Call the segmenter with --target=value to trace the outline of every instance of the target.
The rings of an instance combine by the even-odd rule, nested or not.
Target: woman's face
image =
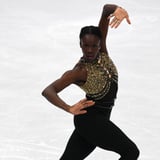
[[[99,53],[100,47],[100,41],[99,37],[96,36],[92,34],[87,34],[83,36],[80,41],[80,46],[82,50],[84,59],[89,62],[90,62],[96,59]]]

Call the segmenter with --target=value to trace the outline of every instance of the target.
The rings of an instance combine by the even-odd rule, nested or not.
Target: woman
[[[60,160],[83,160],[97,147],[107,150],[113,151],[117,153],[121,156],[119,160],[134,160],[138,159],[139,151],[135,144],[110,120],[110,114],[116,97],[118,86],[118,74],[116,68],[114,64],[108,55],[108,52],[106,46],[106,39],[109,25],[113,28],[117,28],[124,19],[130,24],[128,13],[122,8],[115,5],[108,4],[104,5],[102,15],[98,27],[92,26],[87,26],[82,28],[80,34],[80,46],[83,53],[82,57],[72,70],[70,70],[64,73],[61,78],[58,79],[48,86],[41,94],[49,100],[52,104],[74,115],[74,119],[75,129],[72,134],[70,138],[66,148]],[[75,84],[85,91],[86,95],[86,99],[81,100],[77,103],[73,105],[70,105],[66,103],[59,97],[58,93],[71,84]],[[110,21],[111,17],[113,19]]]

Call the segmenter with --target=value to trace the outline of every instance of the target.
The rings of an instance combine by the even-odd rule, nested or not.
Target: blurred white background
[[[50,0],[0,0],[0,100],[0,160],[58,160],[64,150],[69,137],[74,128],[71,115],[55,107],[45,100],[41,95],[43,89],[67,70],[71,69],[82,55],[79,45],[79,40],[78,38],[81,27],[88,25],[97,25],[101,14],[103,5],[107,3],[111,3],[119,5],[125,8],[129,13],[133,25],[129,25],[124,21],[118,29],[109,29],[108,46],[110,55],[118,68],[119,74],[119,89],[117,101],[112,113],[111,119],[137,144],[141,151],[140,160],[156,160],[160,157],[160,153],[159,149],[160,145],[160,124],[160,107],[159,103],[160,87],[160,76],[159,72],[160,66],[159,60],[160,60],[159,30],[160,22],[160,1],[154,0],[151,1],[147,0],[132,0],[128,1],[122,0],[105,1],[89,0],[83,0],[79,1],[73,0],[60,0],[56,1]],[[69,104],[73,104],[86,95],[76,86],[72,86],[62,92],[61,95]],[[119,159],[117,154],[105,151],[98,148],[86,159],[90,160]]]

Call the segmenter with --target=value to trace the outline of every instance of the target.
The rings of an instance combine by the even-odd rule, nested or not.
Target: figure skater
[[[120,160],[137,160],[139,155],[139,150],[135,144],[121,130],[121,129],[114,124],[110,119],[110,115],[115,101],[118,88],[118,75],[117,70],[113,62],[109,56],[106,45],[106,39],[108,31],[109,25],[112,28],[117,28],[121,23],[125,19],[129,25],[130,21],[127,11],[121,7],[111,4],[106,4],[103,8],[102,14],[98,26],[86,26],[81,29],[79,37],[80,39],[80,46],[82,50],[83,55],[80,59],[76,64],[73,69],[65,72],[60,78],[56,80],[47,87],[46,87],[42,93],[43,96],[54,105],[74,115],[74,122],[75,128],[68,142],[65,151],[59,160],[83,160],[97,147],[110,151],[114,151],[120,155]],[[74,84],[80,87],[86,94],[86,98],[79,101],[75,104],[71,105],[66,103],[58,94],[60,92],[71,84]]]

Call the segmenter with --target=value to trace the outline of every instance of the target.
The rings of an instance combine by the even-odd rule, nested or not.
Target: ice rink
[[[119,5],[125,8],[129,13],[133,25],[129,25],[124,21],[118,29],[109,29],[108,42],[109,53],[118,68],[119,74],[119,90],[117,100],[111,116],[112,121],[118,125],[138,146],[141,152],[139,160],[157,160],[160,156],[160,106],[159,102],[160,96],[160,37],[160,1],[156,0],[131,0],[127,1],[123,0],[115,0],[111,1],[99,0],[83,0],[79,1],[73,0],[0,0],[0,160],[58,160],[64,150],[69,137],[74,128],[72,120],[73,116],[55,107],[42,97],[41,93],[43,89],[67,70],[71,69],[82,55],[79,45],[79,40],[78,38],[81,27],[88,25],[97,25],[100,17],[103,5],[107,3],[111,3]],[[62,92],[61,95],[67,103],[74,104],[85,96],[83,92],[77,87],[73,85]],[[120,155],[97,148],[94,152],[85,159],[87,160],[118,160]]]

